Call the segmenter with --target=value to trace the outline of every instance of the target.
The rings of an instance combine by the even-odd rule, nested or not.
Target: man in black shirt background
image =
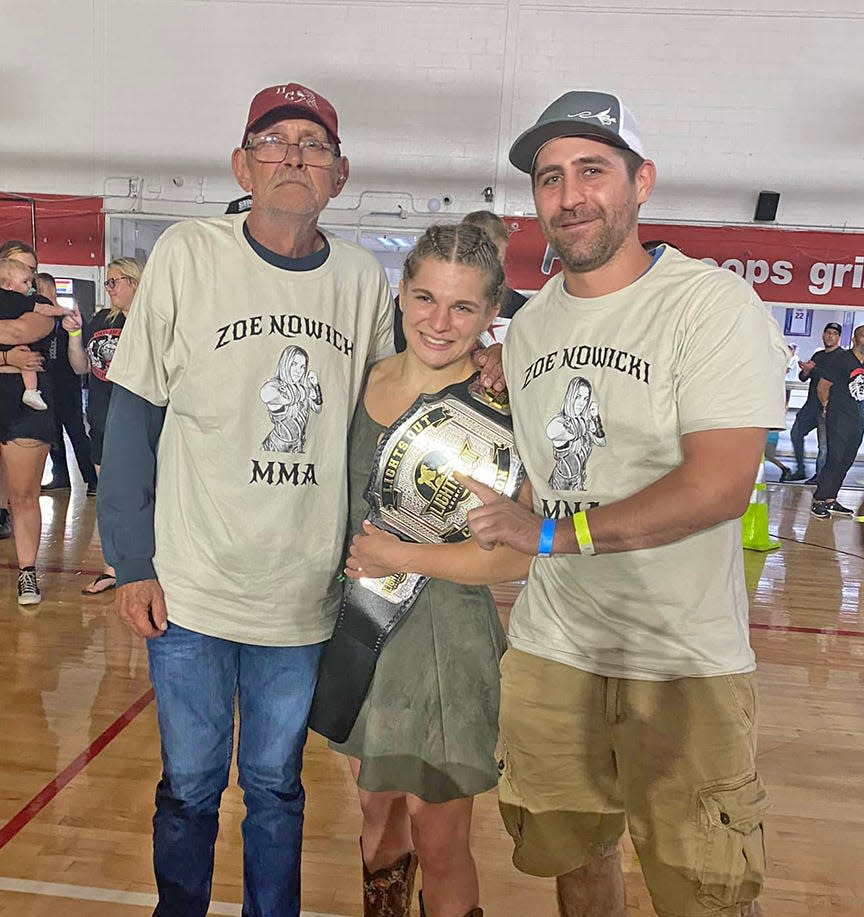
[[[86,485],[88,495],[95,495],[97,486],[96,472],[91,459],[91,443],[84,426],[83,415],[81,377],[71,367],[68,356],[69,336],[58,321],[55,328],[56,353],[46,366],[53,382],[57,438],[57,444],[51,448],[52,479],[41,487],[42,491],[70,489],[70,478],[63,435],[64,427],[72,445],[78,467]],[[38,293],[57,305],[56,283],[54,277],[47,273],[40,273],[35,276]]]
[[[864,324],[854,329],[852,349],[835,354],[823,365],[817,387],[818,398],[826,407],[826,426],[828,451],[825,465],[819,475],[811,512],[817,518],[829,518],[831,514],[854,516],[853,511],[838,503],[836,498],[848,471],[854,462],[864,434],[864,419],[861,408],[864,397]]]
[[[808,362],[799,362],[800,371],[798,377],[801,382],[810,381],[807,399],[798,412],[790,432],[796,463],[796,471],[786,479],[792,481],[803,481],[807,476],[804,461],[804,439],[815,427],[817,431],[818,449],[815,474],[805,483],[814,485],[826,461],[827,443],[822,406],[817,395],[817,384],[821,376],[821,367],[828,356],[840,350],[840,338],[843,328],[836,322],[830,322],[825,325],[822,335],[824,349],[815,351]]]

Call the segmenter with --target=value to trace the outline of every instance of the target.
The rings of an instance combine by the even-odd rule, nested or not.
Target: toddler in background
[[[33,271],[29,266],[13,259],[0,259],[0,289],[9,290],[29,296],[33,290]],[[24,392],[21,400],[27,406],[35,410],[44,411],[48,408],[39,391],[36,371],[21,371],[24,387]],[[52,317],[61,317],[67,314],[66,310],[49,302],[32,299],[32,311]],[[14,319],[20,316],[16,315],[0,315],[0,320],[8,318]],[[11,345],[0,345],[0,350],[11,350]]]

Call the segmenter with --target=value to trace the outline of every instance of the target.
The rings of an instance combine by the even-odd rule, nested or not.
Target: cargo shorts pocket
[[[758,897],[764,877],[765,861],[763,829],[762,821],[768,808],[766,792],[758,776],[754,775],[734,784],[718,784],[699,790],[700,828],[703,837],[701,861],[698,865],[699,892],[698,897],[702,903],[716,907],[728,907],[753,901]]]
[[[517,845],[522,842],[524,814],[521,800],[513,782],[512,759],[503,740],[499,737],[498,744],[495,752],[499,774],[498,794],[499,798],[499,810],[506,829],[508,833]]]

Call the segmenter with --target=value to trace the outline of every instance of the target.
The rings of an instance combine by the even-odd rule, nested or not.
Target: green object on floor
[[[742,518],[742,542],[745,549],[765,552],[777,549],[781,546],[780,541],[770,535],[768,528],[768,508],[767,503],[753,502],[748,507]]]

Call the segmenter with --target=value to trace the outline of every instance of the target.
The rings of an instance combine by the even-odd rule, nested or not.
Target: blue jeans
[[[292,647],[275,647],[241,644],[199,634],[170,623],[164,636],[147,641],[151,681],[155,690],[164,772],[157,788],[154,822],[154,869],[160,898],[153,917],[206,917],[211,894],[214,850],[221,796],[228,783],[233,748],[235,695],[239,710],[238,771],[246,808],[242,829],[244,846],[244,888],[243,917],[299,917],[301,844],[305,795],[300,777],[308,714],[316,681],[322,644]]]
[[[804,439],[813,429],[817,430],[818,449],[815,470],[817,476],[824,467],[827,455],[827,437],[825,429],[825,418],[818,400],[808,400],[798,412],[790,432],[790,439],[793,447],[796,463],[796,471],[806,474],[804,462]]]
[[[827,457],[828,440],[826,429],[824,414],[820,414],[817,423],[817,437],[818,449],[815,467],[815,473],[817,477],[820,474],[825,465]]]

